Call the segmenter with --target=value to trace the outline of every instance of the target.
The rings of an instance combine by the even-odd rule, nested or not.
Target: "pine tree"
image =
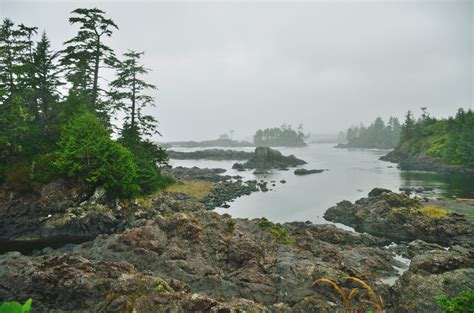
[[[38,106],[37,110],[40,114],[41,121],[46,128],[53,116],[53,109],[58,100],[59,96],[58,87],[62,84],[59,77],[61,72],[61,70],[56,63],[57,58],[59,53],[51,51],[49,39],[47,37],[44,31],[40,40],[37,44],[33,53],[33,70],[34,74],[33,79],[33,83],[35,90],[35,94],[36,102]]]
[[[145,107],[155,107],[154,97],[144,93],[148,90],[157,90],[156,86],[145,82],[139,77],[149,73],[149,70],[139,63],[141,57],[143,52],[130,51],[124,54],[124,60],[117,62],[116,66],[117,72],[117,78],[110,84],[112,89],[109,95],[115,108],[125,113],[125,118],[124,129],[128,129],[128,133],[134,133],[140,136],[149,136],[158,133],[157,128],[157,122],[155,118],[142,112]]]
[[[70,12],[75,15],[69,18],[70,24],[79,24],[80,29],[76,36],[64,43],[66,47],[63,51],[62,64],[68,67],[67,78],[72,84],[72,88],[74,92],[81,93],[84,98],[88,99],[90,110],[103,119],[108,119],[108,114],[105,110],[104,103],[100,101],[99,96],[100,92],[99,81],[100,68],[105,65],[111,65],[115,59],[113,50],[108,46],[104,44],[104,38],[111,37],[114,29],[118,30],[118,26],[110,19],[105,17],[105,12],[97,8],[89,9],[80,8]]]

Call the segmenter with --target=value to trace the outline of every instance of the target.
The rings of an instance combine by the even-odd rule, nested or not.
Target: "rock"
[[[284,156],[278,151],[274,149],[267,147],[257,147],[255,150],[254,156],[245,163],[237,163],[233,165],[234,169],[242,168],[251,169],[257,169],[261,171],[271,169],[275,169],[291,167],[297,167],[295,166],[306,164],[306,162],[297,158],[292,155],[288,156]]]
[[[411,198],[404,194],[393,193],[386,189],[376,188],[369,193],[369,197],[358,200],[353,204],[348,201],[343,201],[325,211],[324,218],[330,221],[337,222],[353,227],[358,231],[365,232],[390,239],[394,241],[409,241],[419,239],[431,243],[436,243],[442,245],[448,245],[456,243],[467,243],[474,242],[474,224],[461,215],[457,214],[449,214],[440,218],[431,216],[420,211],[424,204],[419,200]]]
[[[375,188],[369,192],[368,196],[371,197],[375,197],[381,195],[383,193],[389,193],[392,191],[387,189],[381,188]]]
[[[441,250],[431,250],[414,257],[407,272],[404,273],[392,288],[392,303],[390,306],[392,312],[442,312],[441,307],[434,301],[434,297],[442,295],[449,297],[457,296],[461,291],[474,290],[474,262],[472,249],[462,249],[460,250],[455,248],[451,251]]]
[[[301,169],[296,169],[294,172],[295,175],[308,175],[310,174],[321,173],[325,171],[322,169],[309,169],[299,168]]]

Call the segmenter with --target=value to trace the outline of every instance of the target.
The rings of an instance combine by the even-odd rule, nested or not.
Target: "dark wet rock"
[[[391,252],[383,248],[384,241],[369,235],[349,233],[329,225],[313,225],[309,223],[293,223],[277,225],[259,220],[231,219],[228,215],[220,215],[214,212],[199,210],[187,213],[179,212],[136,221],[135,226],[119,234],[101,235],[90,242],[58,250],[47,249],[33,257],[0,255],[0,278],[2,282],[0,297],[20,299],[28,295],[33,296],[40,309],[78,309],[99,311],[109,307],[114,311],[119,311],[126,305],[141,310],[149,310],[152,299],[157,299],[160,310],[182,311],[183,306],[206,311],[218,307],[248,304],[247,309],[252,311],[257,308],[274,311],[278,308],[290,311],[302,312],[306,311],[331,312],[342,308],[342,303],[334,291],[325,286],[309,287],[316,278],[325,277],[335,280],[348,292],[352,286],[343,277],[353,275],[366,279],[379,292],[387,298],[387,287],[376,278],[394,274]],[[278,235],[285,231],[289,239],[283,243]],[[74,286],[62,294],[60,289]],[[156,210],[170,212],[166,208],[157,208]],[[196,301],[186,306],[190,298]]]
[[[294,172],[295,175],[307,175],[311,174],[320,173],[324,172],[326,170],[320,169],[309,169],[299,168],[301,169],[296,169]]]
[[[370,197],[375,197],[379,196],[384,193],[391,193],[391,190],[386,189],[382,188],[375,188],[371,190],[368,195]]]
[[[454,247],[448,251],[435,249],[428,251],[414,257],[407,272],[405,272],[395,284],[392,289],[393,301],[390,309],[394,312],[442,312],[441,307],[434,301],[434,297],[442,295],[450,297],[458,295],[461,291],[472,290],[474,289],[474,250],[460,247]]]
[[[288,156],[284,156],[277,150],[267,147],[259,147],[255,149],[254,156],[246,162],[241,164],[237,165],[238,163],[234,164],[232,168],[239,169],[237,168],[256,169],[263,170],[284,168],[291,167],[297,167],[295,166],[306,164],[306,162],[297,158],[293,155]]]
[[[52,310],[91,312],[228,312],[243,310],[249,310],[255,312],[265,312],[264,307],[249,300],[237,298],[222,302],[211,298],[205,294],[191,293],[187,285],[177,280],[171,279],[165,280],[151,273],[140,273],[131,264],[121,261],[91,261],[80,256],[26,257],[14,252],[0,256],[0,278],[2,282],[9,281],[8,286],[0,288],[0,300],[13,300],[34,298],[33,311],[38,312],[48,312]]]
[[[233,150],[213,149],[209,149],[207,150],[201,150],[189,152],[185,152],[169,150],[167,151],[169,158],[174,159],[180,159],[184,160],[191,159],[198,159],[221,160],[247,160],[254,156],[254,152],[249,152]]]
[[[235,181],[224,181],[214,184],[211,193],[199,201],[204,204],[209,209],[213,209],[217,207],[223,207],[228,202],[245,195],[249,195],[253,192],[259,191],[256,180],[249,180],[244,182],[240,180]]]
[[[378,188],[371,191],[368,198],[363,198],[353,203],[344,200],[326,211],[324,216],[327,220],[344,224],[353,227],[358,231],[364,232],[398,241],[409,241],[419,239],[432,243],[447,245],[455,243],[467,243],[474,242],[474,224],[463,216],[458,214],[452,213],[440,218],[430,216],[419,211],[424,206],[420,201],[403,194],[392,193],[388,190]]]
[[[216,168],[211,169],[207,168],[203,168],[193,167],[189,168],[180,166],[169,169],[163,169],[164,174],[172,177],[176,179],[191,180],[200,180],[212,182],[218,182],[227,180],[231,178],[231,176],[225,175],[220,175],[226,172],[226,169]]]

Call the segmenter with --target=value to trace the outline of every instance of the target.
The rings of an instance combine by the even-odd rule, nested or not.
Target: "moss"
[[[194,198],[201,199],[210,194],[213,186],[211,182],[197,181],[185,181],[173,184],[167,187],[166,191],[171,192],[183,193]]]
[[[412,216],[418,214],[419,214],[432,218],[444,218],[448,216],[450,212],[454,211],[453,210],[448,208],[442,208],[435,205],[429,205],[431,206],[426,206],[419,208],[409,208],[401,207],[403,208],[396,207],[392,207],[391,210],[392,212],[401,214],[408,217],[408,216]]]
[[[452,211],[451,209],[443,208],[433,205],[429,206],[426,206],[422,208],[418,209],[418,213],[419,212],[426,216],[433,218],[443,218],[447,217],[450,211]]]

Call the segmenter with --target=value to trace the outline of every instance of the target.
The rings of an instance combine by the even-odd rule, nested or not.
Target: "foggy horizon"
[[[418,116],[420,107],[426,107],[434,117],[453,116],[458,108],[471,108],[473,100],[473,19],[474,9],[472,1],[355,2],[253,3],[242,2],[216,3],[199,2],[189,3],[148,2],[130,3],[95,2],[41,2],[1,1],[0,14],[2,18],[9,17],[16,23],[39,26],[39,32],[46,31],[55,50],[59,50],[63,42],[71,38],[78,28],[67,23],[69,12],[78,7],[99,7],[120,27],[107,42],[119,56],[129,49],[144,51],[143,64],[153,71],[143,80],[157,85],[157,107],[146,111],[160,121],[159,129],[164,137],[154,136],[157,141],[199,140],[214,139],[232,129],[236,139],[250,138],[258,128],[276,127],[285,123],[297,126],[303,124],[306,132],[314,134],[335,134],[361,122],[368,126],[378,115],[386,121],[392,115],[402,120],[406,111],[411,110]],[[104,75],[103,84],[110,78]]]

